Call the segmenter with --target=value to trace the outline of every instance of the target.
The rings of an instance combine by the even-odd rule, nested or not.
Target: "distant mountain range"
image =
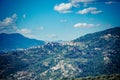
[[[71,41],[66,42],[62,41],[58,42],[49,42],[43,45],[29,48],[24,50],[19,50],[7,52],[1,51],[0,54],[0,77],[1,79],[10,80],[59,80],[64,79],[62,80],[68,79],[66,80],[71,80],[75,78],[78,78],[90,76],[96,76],[116,74],[120,74],[120,27],[115,27],[117,28],[113,28],[98,32],[90,34],[83,36]],[[118,77],[120,75],[114,75]],[[96,77],[95,79],[98,78],[100,77]],[[101,77],[104,78],[104,76]]]
[[[1,33],[0,36],[0,50],[5,50],[9,49],[7,50],[11,49],[24,48],[28,48],[34,46],[42,45],[46,43],[45,42],[41,40],[30,39],[30,38],[25,37],[22,35],[18,33],[9,34],[3,33]]]

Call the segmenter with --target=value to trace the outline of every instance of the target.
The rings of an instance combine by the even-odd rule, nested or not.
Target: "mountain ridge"
[[[120,27],[114,27],[114,28],[106,29],[106,30],[102,30],[102,31],[94,32],[94,33],[88,33],[88,34],[79,37],[73,40],[72,40],[73,42],[75,41],[75,42],[78,42],[75,40],[80,39],[84,37],[86,37],[89,36],[91,38],[93,37],[91,35],[94,35],[95,36],[96,35],[102,36],[103,34],[109,34],[111,33],[114,32],[114,36],[116,34],[120,35],[120,32],[119,31],[120,31]],[[102,34],[99,34],[99,33],[102,33]],[[94,35],[94,34],[96,34]],[[116,33],[117,32],[117,33]]]
[[[63,79],[67,78],[69,80],[73,78],[78,78],[90,76],[110,75],[113,74],[120,74],[120,63],[119,65],[120,57],[120,33],[119,35],[120,28],[116,28],[112,29],[106,30],[104,32],[100,32],[96,34],[97,33],[90,34],[90,38],[88,35],[83,37],[82,40],[79,38],[78,37],[77,41],[68,42],[64,44],[64,41],[63,43],[49,42],[44,45],[40,46],[33,47],[23,50],[17,50],[9,52],[1,52],[0,57],[0,71],[1,71],[0,75],[1,79],[6,78],[4,79],[18,80],[16,79],[24,80],[28,79],[35,80],[56,80]],[[73,45],[74,43],[79,45]],[[92,34],[92,38],[91,36]]]
[[[0,45],[0,50],[8,49],[12,49],[23,48],[28,48],[34,46],[41,45],[45,44],[45,42],[41,40],[31,39],[24,36],[18,33],[7,34],[5,33],[1,33],[0,36],[0,43],[1,47]]]

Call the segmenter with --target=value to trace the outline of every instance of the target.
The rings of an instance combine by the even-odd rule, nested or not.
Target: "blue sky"
[[[74,0],[0,0],[0,33],[20,33],[27,37],[34,38],[47,41],[65,40],[65,41],[74,39],[86,34],[95,32],[103,30],[114,27],[120,26],[120,4],[119,0]]]

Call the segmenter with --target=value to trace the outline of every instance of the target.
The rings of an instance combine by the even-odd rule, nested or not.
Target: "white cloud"
[[[82,23],[78,23],[73,26],[76,28],[86,28],[95,27],[96,25],[96,27],[101,25],[99,24],[94,24]]]
[[[87,4],[92,4],[96,1],[98,0],[67,0],[70,2],[66,3],[62,3],[58,5],[56,5],[54,6],[54,10],[59,12],[60,13],[69,13],[73,11],[71,10],[73,7],[76,8],[80,7],[82,2],[82,7],[86,7],[89,5]],[[78,14],[88,14],[86,13],[94,14],[98,14],[102,12],[103,11],[99,10],[95,7],[88,7],[90,8],[86,8],[82,10],[78,11]],[[110,2],[109,1],[109,3],[110,3]]]
[[[12,18],[16,19],[17,18],[17,14],[16,13],[12,15]]]
[[[79,14],[89,14],[87,13],[94,14],[98,14],[102,12],[103,11],[99,10],[95,7],[88,7],[90,8],[86,8],[77,12]]]
[[[86,5],[95,1],[96,0],[70,0],[71,4],[75,7],[80,7],[80,4],[78,3],[83,3],[85,7],[86,6],[88,6]]]
[[[3,26],[1,27],[12,25],[15,23],[17,16],[18,15],[14,14],[10,17],[5,17],[7,18],[3,19],[3,21],[0,21],[0,27]]]
[[[21,28],[23,29],[19,29],[17,32],[27,37],[32,38],[35,36],[33,35],[31,30],[27,28]]]
[[[70,13],[72,11],[70,9],[72,8],[72,4],[70,3],[62,3],[58,5],[56,5],[54,6],[54,10],[59,12],[62,13]]]
[[[52,38],[57,38],[57,35],[55,34],[50,34],[48,35],[47,36],[47,37]]]
[[[96,0],[71,0],[71,3],[81,3],[79,2],[83,3],[87,3],[95,1]]]
[[[9,17],[8,19],[8,17],[6,18],[2,21],[0,21],[0,26],[7,26],[12,24],[13,23],[13,19]]]
[[[109,2],[105,2],[105,4],[113,4],[115,2],[111,1],[107,1]]]
[[[10,33],[8,34],[13,33],[19,33],[27,37],[31,38],[35,37],[34,36],[31,30],[27,28],[25,28],[19,29],[16,22],[17,20],[17,14],[15,13],[16,14],[11,15],[13,16],[7,17],[4,19],[0,21],[0,33]],[[44,28],[40,27],[41,30]],[[37,28],[37,30],[38,30],[38,29]]]
[[[26,28],[22,28],[24,29],[19,29],[21,30],[17,31],[23,34],[27,34],[31,33],[31,30]]]
[[[22,18],[23,17],[24,20],[26,18],[26,14],[23,14]]]
[[[16,31],[17,30],[16,23],[17,16],[18,15],[14,14],[10,17],[7,17],[4,19],[0,21],[0,33],[12,33]]]

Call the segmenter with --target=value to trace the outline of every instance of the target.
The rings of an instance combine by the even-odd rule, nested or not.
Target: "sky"
[[[0,33],[9,33],[7,34],[14,33],[19,33],[25,36],[30,38],[34,38],[40,40],[49,41],[53,41],[62,40],[67,41],[72,40],[89,33],[93,33],[99,31],[115,27],[119,27],[120,25],[120,1],[118,0],[0,0]]]

